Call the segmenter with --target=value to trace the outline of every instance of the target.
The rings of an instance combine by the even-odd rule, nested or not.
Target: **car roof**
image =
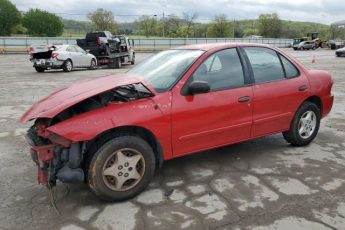
[[[221,49],[237,47],[246,46],[266,47],[271,47],[271,46],[263,44],[253,43],[234,43],[228,42],[230,43],[216,43],[198,44],[182,46],[174,48],[172,49],[191,50],[201,50],[206,51],[216,49]]]

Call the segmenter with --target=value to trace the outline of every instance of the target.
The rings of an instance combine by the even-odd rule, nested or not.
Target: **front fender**
[[[136,126],[144,128],[150,131],[158,139],[162,146],[164,154],[165,153],[171,154],[171,143],[170,120],[170,114],[164,114],[157,104],[151,99],[140,99],[140,100],[124,103],[112,103],[102,108],[94,110],[78,115],[47,128],[47,131],[55,133],[73,142],[86,141],[92,140],[100,134],[113,128],[124,126]]]

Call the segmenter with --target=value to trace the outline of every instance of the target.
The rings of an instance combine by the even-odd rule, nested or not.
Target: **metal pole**
[[[233,37],[235,38],[236,37],[235,34],[235,27],[236,23],[235,22],[235,18],[233,21]]]
[[[163,13],[163,39],[165,36],[165,19],[164,10]]]

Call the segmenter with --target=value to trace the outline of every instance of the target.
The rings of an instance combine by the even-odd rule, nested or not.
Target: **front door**
[[[173,89],[172,108],[172,143],[174,156],[183,155],[194,152],[249,139],[252,122],[252,87],[247,84],[240,59],[236,48],[219,51],[209,56],[196,70],[188,80],[182,91],[178,89]],[[188,84],[194,81],[206,81],[210,86],[210,93],[191,95],[186,90]]]

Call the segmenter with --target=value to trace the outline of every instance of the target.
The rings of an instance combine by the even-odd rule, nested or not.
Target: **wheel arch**
[[[162,167],[164,160],[164,156],[162,148],[160,143],[153,133],[149,130],[143,127],[137,126],[119,126],[121,127],[116,127],[105,131],[99,134],[88,143],[88,149],[87,154],[88,154],[87,158],[91,160],[93,156],[99,147],[110,140],[116,137],[123,135],[128,135],[137,136],[141,138],[147,142],[151,146],[155,156],[156,160],[156,168],[158,169]],[[92,148],[96,145],[97,147]]]
[[[316,105],[317,105],[318,109],[319,107],[320,113],[321,114],[322,114],[323,108],[322,101],[320,97],[315,95],[313,96],[311,96],[307,98],[304,102],[310,102]]]
[[[70,61],[72,64],[73,67],[73,62],[71,58],[69,56],[68,59],[67,57],[65,61],[64,59],[64,64],[66,61]]]

